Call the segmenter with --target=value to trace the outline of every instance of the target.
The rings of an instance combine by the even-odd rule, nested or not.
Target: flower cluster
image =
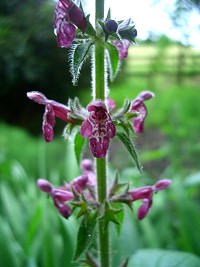
[[[96,203],[96,207],[98,207],[98,203],[96,199],[96,175],[94,171],[92,161],[88,159],[84,159],[81,164],[82,174],[78,177],[74,179],[69,183],[65,183],[59,188],[55,188],[51,183],[44,179],[38,179],[37,184],[40,190],[48,194],[52,198],[54,205],[62,217],[68,219],[72,213],[72,209],[70,207],[70,202],[77,201],[77,195],[84,195],[87,205],[94,204]],[[138,200],[143,201],[137,212],[137,216],[140,221],[145,218],[149,211],[152,206],[154,194],[158,191],[167,189],[171,185],[171,180],[164,179],[159,181],[153,186],[147,186],[126,191],[118,195],[112,194],[108,200],[108,201],[113,202],[123,202],[129,204]],[[117,183],[116,187],[119,187]]]
[[[74,192],[78,194],[80,194],[85,193],[86,197],[91,200],[93,199],[93,193],[96,182],[96,177],[93,168],[92,160],[86,159],[81,162],[82,175],[74,179],[69,183],[64,183],[64,185],[63,186],[59,188],[55,188],[51,183],[46,180],[41,178],[37,180],[37,185],[41,191],[45,192],[46,193],[51,197],[56,208],[61,215],[62,216],[67,219],[71,215],[72,211],[70,207],[66,202],[69,202],[75,199],[75,195]]]
[[[28,98],[36,102],[45,106],[45,111],[43,116],[43,120],[42,127],[44,137],[47,142],[51,142],[53,138],[54,134],[55,119],[56,117],[61,119],[68,123],[75,125],[79,125],[82,123],[80,130],[81,135],[85,138],[89,138],[89,142],[91,151],[94,157],[101,158],[105,157],[109,146],[110,140],[116,135],[116,131],[115,122],[112,118],[112,114],[116,107],[114,100],[108,98],[107,102],[108,109],[103,101],[99,100],[92,101],[88,106],[87,110],[80,106],[78,110],[73,110],[67,106],[52,100],[47,99],[46,96],[41,93],[36,91],[32,91],[27,93]],[[147,110],[144,101],[148,100],[154,96],[153,92],[147,91],[143,91],[133,100],[131,102],[130,108],[126,114],[133,116],[133,128],[135,132],[143,132],[144,126],[144,122],[147,115]]]
[[[122,60],[127,58],[128,54],[128,50],[130,46],[131,42],[135,42],[135,38],[137,35],[137,31],[133,22],[131,19],[129,19],[122,22],[118,25],[118,33],[121,39],[120,41],[118,40],[114,40],[113,43],[116,47],[118,49],[119,57]]]

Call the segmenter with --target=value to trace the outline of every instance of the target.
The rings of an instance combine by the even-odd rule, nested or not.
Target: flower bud
[[[164,179],[159,181],[155,184],[155,190],[158,191],[159,190],[163,190],[169,187],[172,181],[168,179]]]
[[[48,193],[50,193],[53,188],[53,187],[47,180],[43,179],[38,179],[37,181],[37,185],[41,191]]]
[[[93,171],[93,165],[92,160],[88,159],[84,159],[81,163],[81,168],[83,172],[88,171]]]
[[[108,34],[116,33],[117,29],[118,29],[118,25],[116,21],[114,20],[108,20],[106,21],[105,22],[104,27],[104,31]]]

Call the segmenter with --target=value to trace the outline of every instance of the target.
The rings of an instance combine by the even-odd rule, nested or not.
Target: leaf
[[[83,135],[80,134],[80,132],[77,132],[74,139],[74,149],[77,162],[78,165],[80,165],[81,154],[85,143],[85,138],[81,136]]]
[[[109,7],[107,15],[105,22],[106,21],[108,20],[111,19],[111,11]]]
[[[141,174],[142,172],[142,168],[140,163],[138,157],[136,150],[136,149],[133,143],[128,135],[122,132],[117,132],[117,134],[116,134],[120,140],[124,145],[128,151],[136,165],[136,166],[140,172]]]
[[[107,42],[106,41],[105,46],[106,48],[108,53],[107,57],[108,61],[108,65],[110,74],[110,80],[113,81],[119,69],[119,59],[118,52],[117,48],[113,45]]]
[[[115,119],[119,119],[123,117],[129,110],[130,109],[131,101],[129,99],[125,99],[123,106],[116,114],[114,114],[113,118]]]
[[[77,244],[75,254],[73,259],[76,261],[80,256],[81,254],[87,250],[91,243],[92,239],[96,224],[97,212],[98,211],[93,211],[86,215],[85,215],[82,221],[78,232],[77,239]]]
[[[123,209],[115,209],[111,206],[110,206],[108,202],[105,202],[105,209],[103,214],[100,218],[99,216],[99,220],[103,220],[104,222],[104,229],[105,231],[108,226],[109,222],[112,222],[119,225],[120,223],[116,215],[117,214],[123,211],[121,210]]]
[[[143,249],[145,250],[140,250],[135,253],[130,259],[128,265],[128,267],[133,267],[131,266],[138,267],[189,267],[199,267],[200,265],[200,258],[190,253],[176,251],[172,251],[155,249]]]
[[[87,23],[87,27],[84,32],[89,35],[95,37],[96,36],[96,32],[94,28],[90,22],[89,20],[90,16],[91,15],[87,15],[86,18]]]
[[[71,61],[71,65],[70,69],[73,79],[72,81],[74,85],[75,85],[78,79],[83,62],[85,61],[90,52],[90,49],[93,43],[93,41],[89,41],[84,43],[74,45],[71,50],[70,55]]]

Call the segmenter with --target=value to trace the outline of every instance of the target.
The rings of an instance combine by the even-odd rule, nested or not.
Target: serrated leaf
[[[106,48],[108,53],[107,57],[108,61],[108,64],[110,76],[110,80],[113,81],[119,69],[119,57],[117,48],[113,45],[107,42],[106,44],[105,42],[105,46]]]
[[[79,133],[81,132],[77,132],[74,139],[74,149],[77,162],[78,165],[80,165],[81,154],[84,147],[85,142],[85,138],[83,138],[81,134]]]
[[[130,259],[128,263],[128,267],[133,267],[131,266],[138,267],[189,267],[199,267],[200,265],[200,258],[190,253],[176,251],[172,251],[155,249],[143,249],[145,250],[140,250],[135,253]]]
[[[86,60],[87,56],[89,56],[90,52],[90,49],[93,43],[93,41],[90,41],[74,45],[71,50],[71,65],[70,69],[73,79],[72,81],[74,85],[75,85],[78,79],[83,62]]]
[[[81,255],[81,254],[87,250],[91,243],[92,239],[96,224],[97,212],[98,211],[93,211],[86,215],[85,215],[81,223],[78,233],[77,240],[77,244],[75,253],[74,258],[75,262]]]
[[[136,165],[136,166],[140,172],[140,173],[142,172],[142,168],[138,158],[137,152],[135,146],[128,135],[122,132],[117,132],[117,134],[116,134],[120,140],[124,145],[128,151]]]

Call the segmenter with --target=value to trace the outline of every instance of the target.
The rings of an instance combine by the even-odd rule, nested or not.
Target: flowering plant
[[[43,117],[42,130],[46,142],[52,142],[54,134],[55,118],[59,118],[67,123],[64,133],[65,136],[73,135],[77,161],[81,166],[81,175],[75,178],[69,183],[65,183],[58,188],[54,187],[50,182],[42,178],[38,179],[37,185],[39,189],[50,196],[55,207],[61,216],[68,220],[73,212],[78,218],[82,218],[77,238],[77,244],[73,260],[79,260],[85,252],[86,257],[83,261],[90,266],[97,266],[106,267],[110,266],[109,237],[109,222],[120,224],[117,214],[123,212],[123,204],[131,207],[133,202],[142,201],[137,213],[138,220],[144,219],[152,208],[154,194],[169,187],[171,181],[167,179],[157,181],[154,185],[131,189],[129,183],[120,184],[116,176],[108,187],[107,163],[109,158],[108,151],[112,139],[117,137],[125,147],[132,158],[138,170],[142,173],[142,168],[133,141],[134,134],[143,132],[147,111],[145,102],[155,96],[151,91],[143,91],[134,99],[126,99],[122,108],[116,109],[115,101],[109,98],[108,80],[112,81],[117,75],[121,60],[127,59],[129,46],[134,44],[137,33],[135,26],[131,19],[120,21],[112,20],[110,9],[104,19],[104,0],[96,0],[95,28],[90,21],[89,16],[85,16],[82,5],[78,6],[71,0],[58,0],[55,8],[54,31],[57,37],[58,47],[70,48],[71,71],[73,84],[77,83],[83,63],[88,56],[92,56],[92,91],[93,99],[86,108],[82,106],[77,98],[68,101],[67,106],[50,99],[41,93],[36,91],[26,93],[29,99],[45,106],[45,111]],[[99,258],[96,259],[91,247],[96,229],[98,229]],[[88,138],[93,159],[82,159],[82,151]],[[127,261],[121,266],[127,266]]]

